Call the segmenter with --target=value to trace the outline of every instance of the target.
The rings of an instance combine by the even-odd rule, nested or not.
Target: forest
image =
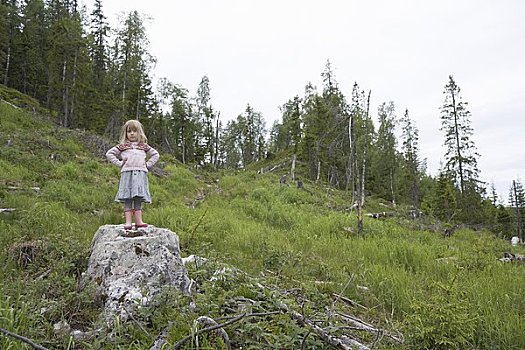
[[[453,74],[443,79],[443,103],[435,115],[440,116],[444,160],[436,177],[429,174],[419,149],[419,130],[408,109],[398,111],[393,101],[381,102],[377,111],[370,110],[372,94],[355,83],[351,92],[341,90],[329,59],[321,70],[322,86],[305,85],[304,93],[280,102],[281,119],[267,126],[263,115],[249,104],[233,119],[214,108],[210,80],[205,74],[192,95],[189,88],[163,78],[153,87],[156,56],[150,51],[144,18],[136,11],[126,13],[116,28],[110,27],[101,0],[95,0],[93,9],[81,8],[76,0],[0,0],[0,265],[0,349],[28,349],[14,334],[34,340],[43,349],[154,349],[157,336],[162,333],[173,348],[332,349],[336,340],[350,337],[367,349],[524,349],[523,262],[504,262],[503,257],[523,257],[523,245],[511,246],[510,237],[524,239],[525,191],[519,177],[509,184],[508,203],[499,198],[494,185],[481,181],[471,113]],[[156,201],[147,207],[148,220],[156,226],[170,229],[180,237],[181,254],[206,257],[208,264],[187,267],[200,289],[191,297],[167,290],[156,304],[142,308],[134,320],[103,329],[100,312],[103,301],[95,299],[90,288],[79,290],[79,281],[86,270],[93,234],[101,226],[122,223],[122,211],[112,200],[119,172],[103,158],[108,146],[115,143],[121,125],[128,119],[139,119],[147,131],[148,142],[162,153],[161,164],[149,178]],[[195,334],[201,316],[222,322],[232,344],[212,336]],[[216,280],[217,271],[226,272],[222,279]]]
[[[224,123],[220,118],[220,111],[213,109],[209,78],[203,75],[195,96],[190,96],[188,89],[162,77],[156,89],[152,86],[152,75],[156,59],[150,50],[144,20],[137,11],[127,13],[117,28],[109,27],[101,0],[97,0],[92,11],[79,9],[77,1],[3,1],[0,8],[0,70],[2,83],[38,100],[60,126],[89,130],[114,139],[122,122],[130,118],[140,119],[150,132],[149,139],[163,152],[168,152],[184,163],[220,168],[242,168],[267,157],[284,154],[308,166],[307,177],[352,192],[352,202],[362,207],[365,195],[374,195],[396,203],[406,203],[445,222],[485,226],[505,237],[516,235],[523,239],[525,194],[520,178],[509,184],[509,202],[507,206],[498,197],[494,185],[480,182],[477,164],[478,153],[472,138],[473,133],[467,101],[462,101],[459,84],[450,75],[444,87],[444,101],[440,110],[445,160],[437,176],[431,177],[426,172],[425,159],[421,159],[418,148],[418,129],[407,108],[399,116],[392,101],[382,103],[377,112],[378,126],[373,123],[374,111],[369,110],[370,96],[355,83],[352,92],[340,91],[329,60],[322,71],[323,87],[305,85],[304,96],[294,96],[281,105],[282,119],[267,129],[263,115],[248,104],[240,114]]]

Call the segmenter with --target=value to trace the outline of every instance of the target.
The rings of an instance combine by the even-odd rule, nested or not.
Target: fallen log
[[[377,219],[385,217],[392,216],[395,214],[391,212],[378,212],[376,213],[367,213],[366,216],[371,217]]]

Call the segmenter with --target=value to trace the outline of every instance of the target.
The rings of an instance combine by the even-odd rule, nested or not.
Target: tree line
[[[436,177],[427,175],[425,160],[419,154],[419,136],[417,127],[407,108],[399,116],[392,101],[381,103],[377,112],[369,110],[372,91],[365,92],[355,82],[349,100],[339,87],[329,61],[321,74],[324,86],[319,90],[310,83],[306,85],[303,96],[295,96],[281,106],[282,118],[266,130],[263,115],[248,104],[243,112],[223,125],[220,113],[212,107],[209,78],[203,75],[195,96],[191,96],[188,89],[163,78],[155,90],[151,78],[157,60],[150,51],[145,26],[146,19],[135,10],[125,14],[115,28],[111,28],[103,11],[102,0],[95,0],[93,9],[80,8],[76,0],[0,0],[0,82],[39,100],[57,123],[65,127],[86,129],[114,138],[123,122],[130,118],[140,119],[146,126],[151,143],[185,163],[194,163],[217,168],[243,168],[277,153],[288,154],[295,161],[303,162],[307,171],[303,176],[313,181],[322,181],[334,187],[348,191],[355,206],[361,211],[366,197],[372,195],[389,200],[393,205],[408,204],[416,211],[422,210],[445,222],[490,225],[492,229],[505,235],[517,234],[523,239],[525,193],[519,178],[511,184],[508,207],[502,204],[493,186],[487,191],[487,184],[480,182],[477,165],[478,153],[472,138],[471,115],[454,78],[450,76],[444,88],[444,101],[440,111],[445,152],[444,161]],[[377,129],[373,121],[373,115],[378,119]]]

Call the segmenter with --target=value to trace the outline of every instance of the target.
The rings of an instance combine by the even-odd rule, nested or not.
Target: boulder
[[[133,312],[134,308],[147,304],[166,287],[173,287],[185,294],[190,294],[192,284],[184,267],[180,254],[179,240],[177,235],[168,229],[151,226],[132,231],[125,231],[122,225],[104,225],[97,230],[91,244],[91,252],[87,270],[83,276],[83,285],[94,283],[97,289],[97,299],[104,301],[106,320],[111,323],[114,316],[119,316],[121,321],[126,321]]]

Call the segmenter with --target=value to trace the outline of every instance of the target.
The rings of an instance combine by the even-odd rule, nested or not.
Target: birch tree
[[[375,144],[378,153],[376,158],[375,171],[376,180],[379,185],[376,189],[381,197],[390,199],[391,203],[396,206],[396,182],[395,177],[397,174],[397,161],[395,129],[396,120],[394,103],[391,101],[388,103],[382,103],[378,108],[378,112],[379,126],[377,136],[377,140]]]

